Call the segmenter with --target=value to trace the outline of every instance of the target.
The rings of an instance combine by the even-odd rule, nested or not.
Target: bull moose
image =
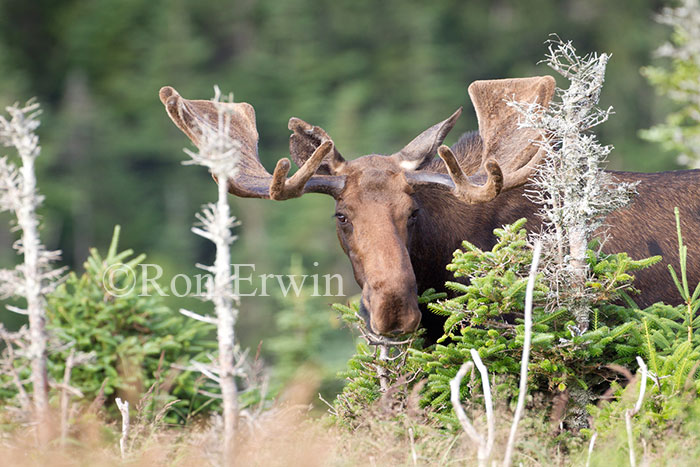
[[[542,225],[536,213],[539,208],[524,196],[526,184],[543,155],[533,141],[539,137],[537,130],[518,128],[518,111],[506,105],[506,98],[549,105],[556,85],[552,76],[476,81],[469,86],[469,94],[478,118],[479,131],[466,133],[451,147],[441,144],[462,112],[461,107],[445,120],[430,127],[393,155],[370,154],[348,161],[341,156],[326,131],[296,118],[289,119],[291,157],[300,169],[288,179],[289,159],[280,159],[271,175],[260,163],[257,150],[258,137],[253,106],[246,103],[227,103],[183,99],[172,87],[162,87],[159,95],[172,121],[198,146],[204,126],[215,128],[222,109],[230,115],[230,135],[240,146],[240,164],[236,175],[228,181],[228,191],[235,196],[284,200],[318,192],[335,198],[336,231],[342,247],[350,259],[356,280],[362,291],[360,311],[371,331],[389,337],[414,331],[422,321],[432,338],[441,334],[441,319],[419,309],[417,293],[429,288],[444,289],[444,282],[452,277],[445,267],[465,239],[486,250],[496,243],[492,230],[526,216],[530,230]],[[611,252],[626,251],[635,259],[662,254],[664,261],[637,273],[635,284],[642,292],[635,298],[640,307],[659,301],[678,303],[680,298],[665,265],[678,263],[673,207],[679,206],[689,257],[688,272],[690,281],[700,280],[700,265],[697,261],[700,245],[700,170],[656,173],[613,172],[618,181],[640,182],[633,203],[607,217],[609,238],[604,248]]]

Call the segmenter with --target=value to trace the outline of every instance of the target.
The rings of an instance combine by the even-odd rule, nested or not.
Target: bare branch
[[[386,345],[379,345],[380,354],[379,359],[380,363],[377,367],[377,372],[380,384],[380,388],[382,392],[386,392],[389,388],[390,384],[389,378],[389,374],[387,370],[383,365],[382,362],[385,362],[389,360],[389,347]]]
[[[530,349],[532,332],[532,317],[533,295],[534,288],[541,251],[542,244],[538,239],[535,244],[531,266],[527,285],[526,294],[524,316],[524,336],[518,399],[507,445],[506,452],[503,463],[504,467],[510,466],[512,462],[512,457],[518,425],[523,413],[527,391],[528,366]]]
[[[488,372],[485,366],[481,360],[477,350],[472,348],[470,351],[472,357],[481,376],[487,420],[487,439],[486,444],[481,447],[479,454],[480,460],[486,461],[490,456],[493,448],[495,429],[495,419],[493,411],[493,406],[489,380],[488,376]]]
[[[65,363],[63,383],[55,386],[61,389],[61,413],[60,417],[61,435],[61,443],[65,445],[68,433],[70,393],[79,398],[84,397],[83,393],[77,388],[70,386],[70,381],[72,370],[75,366],[83,365],[95,359],[96,355],[94,352],[87,353],[81,352],[76,353],[73,347]]]
[[[61,413],[60,417],[61,437],[61,443],[65,445],[68,433],[68,419],[69,397],[67,388],[69,387],[71,373],[74,363],[75,349],[72,347],[70,353],[65,363],[63,383],[63,389],[61,395]]]
[[[130,428],[129,401],[122,401],[122,399],[117,397],[116,399],[116,403],[120,412],[122,416],[122,433],[119,444],[120,448],[121,458],[125,459],[127,454],[126,450],[129,434]]]
[[[408,430],[411,448],[411,453],[412,461],[414,466],[417,466],[417,454],[415,448],[415,444],[413,428],[409,427]]]
[[[59,253],[46,250],[41,243],[39,235],[39,223],[36,211],[44,199],[38,192],[34,167],[41,150],[36,130],[39,126],[40,104],[30,100],[23,108],[16,104],[6,108],[9,118],[0,115],[0,144],[17,149],[22,164],[19,168],[6,157],[0,158],[0,210],[13,211],[22,237],[13,246],[23,257],[23,263],[12,271],[0,270],[0,296],[16,295],[26,299],[30,334],[29,357],[31,361],[34,410],[38,423],[40,438],[43,443],[48,442],[47,420],[48,412],[47,337],[45,327],[45,292],[52,290],[52,284],[62,274],[51,271],[50,264],[58,258]],[[24,314],[24,310],[8,307],[12,311]]]
[[[473,362],[465,362],[460,368],[454,378],[450,381],[451,397],[451,402],[456,415],[463,429],[475,445],[480,446],[484,443],[484,439],[477,431],[468,418],[461,403],[460,396],[460,385],[462,380],[467,373],[472,370],[474,366]]]
[[[202,373],[205,376],[218,384],[220,383],[221,379],[217,374],[219,370],[215,367],[198,362],[199,361],[191,361],[191,366],[184,366],[177,364],[171,364],[171,368],[187,371],[193,371]]]
[[[199,389],[196,391],[200,394],[204,395],[213,399],[221,400],[222,398],[221,394],[212,393],[212,392],[201,389]]]
[[[31,402],[17,371],[16,372],[15,363],[16,360],[14,352],[15,339],[20,336],[14,336],[10,333],[6,331],[2,323],[0,323],[0,336],[5,343],[5,352],[8,356],[2,359],[2,364],[5,369],[12,377],[13,382],[18,392],[20,405],[23,410],[28,412],[31,407]]]
[[[557,100],[546,107],[526,102],[508,102],[521,113],[520,127],[538,129],[547,137],[535,143],[545,155],[531,181],[533,189],[526,190],[527,198],[541,206],[539,213],[545,227],[542,233],[537,235],[542,240],[544,251],[544,275],[550,283],[550,302],[568,307],[575,317],[578,330],[582,332],[588,330],[590,309],[590,293],[585,286],[589,273],[585,257],[588,242],[593,234],[600,235],[606,215],[627,204],[635,192],[636,183],[618,183],[603,167],[613,146],[600,145],[591,129],[607,120],[613,112],[612,108],[603,109],[598,107],[598,101],[604,82],[606,68],[610,55],[594,53],[579,57],[571,42],[565,42],[555,36],[549,43],[545,63],[570,81],[568,89],[556,89]]]
[[[628,442],[630,466],[635,467],[636,463],[634,448],[632,425],[631,421],[634,416],[640,411],[645,393],[648,372],[648,368],[642,359],[637,355],[637,361],[641,370],[641,377],[639,395],[636,403],[633,409],[627,409],[625,412],[625,418]]]
[[[206,280],[206,290],[202,298],[213,302],[216,318],[203,316],[181,309],[179,313],[197,320],[217,325],[218,363],[216,369],[195,361],[191,362],[193,367],[220,385],[223,402],[224,439],[223,454],[223,462],[226,466],[232,462],[234,436],[238,415],[238,408],[236,380],[235,334],[234,327],[237,319],[238,309],[234,306],[238,299],[233,290],[230,260],[230,245],[237,238],[230,230],[239,223],[230,213],[228,201],[228,185],[225,181],[233,178],[238,171],[243,160],[242,145],[231,133],[231,127],[234,104],[228,105],[213,104],[217,111],[217,121],[215,125],[201,119],[192,120],[197,127],[198,138],[198,152],[184,150],[191,158],[187,163],[207,167],[218,182],[218,202],[205,205],[200,212],[195,215],[199,225],[192,228],[192,232],[209,240],[216,245],[216,256],[213,266],[196,265],[213,274]],[[214,102],[219,104],[221,96],[220,90],[216,86]]]
[[[588,449],[587,459],[586,463],[586,467],[589,467],[591,457],[594,447],[598,434],[597,432],[594,432],[591,438]]]
[[[218,323],[216,319],[211,317],[198,314],[182,308],[178,311],[185,316],[189,317],[196,320],[216,325]]]
[[[463,429],[472,441],[472,442],[478,446],[478,460],[479,466],[486,466],[492,451],[494,439],[495,423],[492,401],[487,369],[483,364],[478,353],[474,348],[470,350],[473,362],[467,362],[462,365],[455,376],[450,382],[451,398],[451,402],[456,415]],[[474,427],[465,413],[460,401],[460,384],[467,372],[473,369],[474,363],[479,370],[481,375],[487,421],[487,438],[485,439]]]
[[[636,359],[638,364],[642,371],[642,378],[640,390],[638,398],[635,406],[633,415],[636,415],[640,411],[643,400],[645,393],[646,388],[647,380],[648,369],[645,363],[641,358],[642,357],[637,356]]]

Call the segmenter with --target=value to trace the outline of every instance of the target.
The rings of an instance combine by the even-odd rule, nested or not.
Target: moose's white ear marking
[[[400,166],[405,170],[410,171],[415,171],[418,167],[422,161],[420,160],[404,160],[400,162]]]

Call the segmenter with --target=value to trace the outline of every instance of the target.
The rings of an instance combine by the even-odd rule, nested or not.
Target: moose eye
[[[348,223],[348,217],[341,213],[335,213],[334,215],[340,224],[344,224],[343,225]]]
[[[414,221],[417,219],[419,211],[419,209],[414,209],[411,213],[409,217],[409,221]]]

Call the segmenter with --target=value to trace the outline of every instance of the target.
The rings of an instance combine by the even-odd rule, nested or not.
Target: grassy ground
[[[256,413],[243,413],[236,443],[235,466],[351,466],[476,465],[476,449],[463,432],[449,433],[427,419],[415,401],[408,401],[407,405],[397,408],[390,399],[380,400],[363,414],[353,430],[333,424],[329,417],[312,411],[309,402],[316,397],[316,387],[301,383],[291,385],[275,406]],[[186,427],[171,427],[155,421],[140,421],[135,413],[125,459],[121,458],[119,447],[120,428],[116,422],[106,423],[97,412],[76,407],[80,413],[73,418],[67,438],[61,443],[58,413],[51,420],[54,440],[44,449],[36,447],[35,427],[21,422],[16,413],[7,408],[2,410],[2,431],[0,435],[0,466],[105,466],[116,465],[151,466],[162,465],[189,466],[219,465],[218,458],[221,445],[221,422],[217,417],[199,421]],[[684,405],[677,418],[666,422],[666,427],[661,433],[649,429],[643,419],[633,421],[635,453],[638,465],[697,465],[700,454],[700,405],[695,401],[678,401]],[[586,465],[589,438],[561,431],[549,419],[549,415],[532,401],[520,426],[514,465]],[[630,465],[624,418],[614,414],[609,415],[593,449],[590,466]],[[497,407],[497,427],[492,460],[502,462],[512,414],[508,407]],[[465,404],[479,431],[485,432],[485,424],[479,409]],[[624,397],[620,403],[634,402]]]

